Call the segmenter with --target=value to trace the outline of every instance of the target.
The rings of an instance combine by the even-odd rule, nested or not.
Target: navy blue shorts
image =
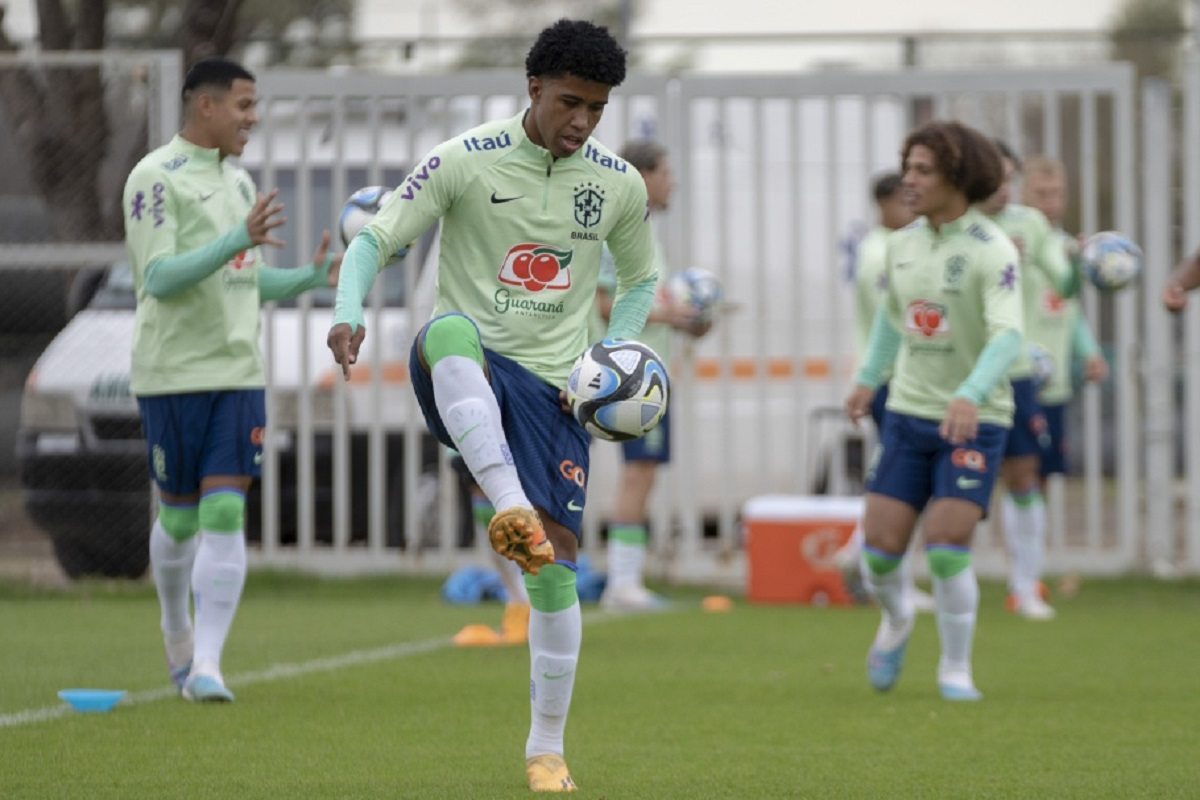
[[[877,434],[882,433],[886,412],[886,404],[889,393],[888,384],[885,383],[877,388],[873,397],[870,409],[870,413],[875,424]]]
[[[626,462],[647,461],[663,464],[670,462],[670,412],[667,411],[656,427],[651,430],[643,436],[629,441],[622,442],[623,457]]]
[[[1047,423],[1049,438],[1048,446],[1041,449],[1040,473],[1043,477],[1053,474],[1066,474],[1067,447],[1065,419],[1066,403],[1053,405],[1043,405],[1042,410]]]
[[[484,353],[489,379],[500,409],[503,427],[524,491],[531,502],[578,537],[581,531],[589,464],[590,436],[569,413],[563,412],[559,399],[559,389],[547,383],[516,362],[484,347]],[[418,353],[428,327],[428,322],[412,344],[409,367],[414,390],[428,428],[444,445],[453,448],[454,443],[445,428],[436,407],[431,376],[421,363]]]
[[[867,491],[887,496],[905,502],[920,512],[931,499],[954,498],[969,500],[980,506],[986,515],[1009,429],[994,424],[980,423],[976,438],[961,446],[952,445],[939,435],[939,423],[890,411],[886,416],[876,459],[868,475]]]
[[[198,492],[202,478],[215,475],[249,476],[258,477],[261,473],[262,447],[266,418],[264,389],[249,389],[173,394],[137,397],[146,440],[150,475],[163,492],[186,495]]]
[[[1013,423],[1004,453],[1004,458],[1009,458],[1040,454],[1046,448],[1050,447],[1050,437],[1046,417],[1037,399],[1037,389],[1032,377],[1011,381],[1014,401],[1014,414]]]

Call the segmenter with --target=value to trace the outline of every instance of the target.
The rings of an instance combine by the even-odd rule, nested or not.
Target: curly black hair
[[[626,76],[626,54],[606,28],[583,20],[561,19],[542,31],[528,53],[525,64],[527,77],[560,77],[567,74],[613,87],[620,85]]]
[[[906,139],[901,152],[902,169],[911,149],[918,144],[929,148],[934,154],[939,172],[953,186],[964,193],[968,202],[974,204],[991,196],[1002,184],[1004,173],[1000,152],[993,141],[975,129],[955,121],[931,121],[911,132]]]

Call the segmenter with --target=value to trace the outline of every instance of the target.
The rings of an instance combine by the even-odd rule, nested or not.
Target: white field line
[[[296,663],[278,663],[261,670],[236,674],[226,678],[228,687],[236,688],[323,672],[333,672],[378,662],[403,659],[452,647],[452,637],[438,637],[419,641],[403,642],[378,648],[355,650],[342,654]],[[64,703],[60,705],[29,709],[0,715],[0,729],[17,727],[59,718],[73,713],[71,708]],[[120,701],[121,706],[140,705],[179,697],[175,687],[167,686],[154,689],[130,693]],[[635,615],[590,612],[583,615],[584,621],[590,626]],[[676,610],[680,606],[669,606]]]

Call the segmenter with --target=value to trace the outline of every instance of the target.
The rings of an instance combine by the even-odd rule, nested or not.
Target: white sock
[[[564,731],[572,693],[582,636],[581,608],[577,601],[571,606],[559,612],[543,612],[532,608],[529,626],[529,643],[531,662],[531,726],[526,745],[526,758],[547,753],[564,754]]]
[[[492,551],[492,556],[507,594],[507,602],[529,605],[529,598],[525,585],[522,570],[518,564]]]
[[[532,507],[522,488],[506,437],[496,398],[481,366],[470,358],[452,355],[441,358],[433,367],[431,372],[436,407],[446,429],[479,487],[499,512],[514,506]]]
[[[156,520],[152,528],[149,543],[151,570],[161,609],[161,628],[166,637],[174,641],[184,641],[193,629],[189,612],[192,569],[197,550],[197,535],[181,541],[172,538],[163,528],[160,521]],[[174,663],[174,654],[170,654]]]
[[[608,565],[607,586],[616,589],[628,587],[640,587],[644,586],[643,571],[646,554],[645,544],[635,544],[617,540],[611,536],[607,543]]]
[[[1005,537],[1011,557],[1009,588],[1019,598],[1029,597],[1036,593],[1037,584],[1040,579],[1044,555],[1046,524],[1046,509],[1040,493],[1036,493],[1023,504],[1018,504],[1011,494],[1006,494],[1001,502]]]
[[[932,578],[937,608],[936,614],[941,646],[941,654],[938,673],[940,678],[965,676],[969,682],[971,674],[971,652],[979,599],[978,583],[973,568],[969,566],[950,578]]]
[[[891,650],[898,646],[910,629],[914,616],[911,594],[905,589],[904,566],[900,565],[886,574],[877,574],[872,570],[864,549],[862,572],[867,590],[879,603],[882,610],[883,622],[877,632],[875,646],[883,650]]]
[[[919,591],[913,576],[911,552],[906,552],[897,571],[900,575],[902,591],[911,598],[911,596]]]
[[[222,650],[236,612],[246,575],[246,558],[244,533],[217,533],[202,531],[192,574],[192,580],[195,608],[195,651],[193,672],[209,675],[221,679],[220,666]]]

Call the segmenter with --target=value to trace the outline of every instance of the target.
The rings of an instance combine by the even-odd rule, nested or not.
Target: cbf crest
[[[599,186],[590,182],[586,182],[576,187],[573,200],[574,214],[575,221],[582,227],[586,229],[594,227],[601,221],[605,197]]]
[[[952,256],[946,261],[944,269],[944,283],[946,288],[957,288],[960,284],[967,266],[967,258],[963,255],[957,254]]]

